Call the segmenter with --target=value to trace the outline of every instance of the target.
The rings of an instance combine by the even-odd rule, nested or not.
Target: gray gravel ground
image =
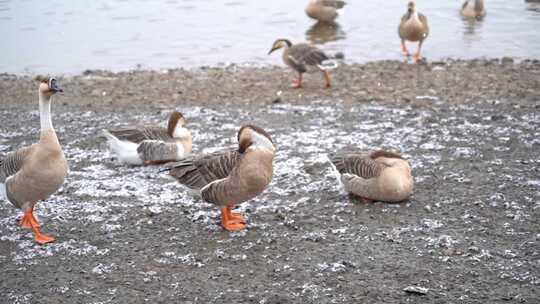
[[[220,229],[218,209],[191,196],[179,184],[158,172],[159,167],[130,167],[119,164],[107,151],[99,130],[105,127],[164,121],[171,108],[163,109],[159,102],[117,109],[98,104],[66,103],[67,96],[59,96],[53,107],[53,119],[70,165],[70,172],[62,190],[47,201],[39,204],[36,210],[45,232],[57,236],[57,242],[46,246],[35,245],[30,234],[17,226],[21,213],[6,203],[0,203],[0,303],[538,303],[540,298],[540,116],[537,86],[527,87],[527,98],[496,96],[494,100],[466,102],[439,94],[411,96],[412,102],[390,100],[353,102],[339,96],[290,102],[244,104],[234,101],[235,97],[205,104],[179,103],[175,107],[184,113],[193,132],[196,154],[234,146],[236,132],[242,123],[252,122],[268,130],[278,145],[273,183],[261,196],[238,207],[248,218],[248,230],[231,234]],[[343,192],[326,159],[325,153],[349,147],[397,149],[411,160],[416,183],[415,194],[407,203],[391,204],[357,202]],[[1,100],[0,154],[34,142],[38,136],[37,104],[8,102],[20,95],[29,100],[33,96],[25,90]],[[428,288],[425,295],[403,291],[410,286]]]

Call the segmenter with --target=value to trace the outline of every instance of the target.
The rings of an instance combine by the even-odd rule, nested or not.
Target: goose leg
[[[418,49],[416,53],[414,54],[414,58],[415,62],[419,62],[422,59],[421,54],[421,49],[423,41],[424,40],[420,40],[418,47]]]
[[[30,229],[35,226],[39,227],[40,225],[36,218],[35,218],[33,214],[34,208],[33,206],[26,210],[22,218],[21,217],[20,225],[21,227],[26,229]]]
[[[402,51],[405,56],[410,56],[410,54],[407,48],[406,49],[405,40],[402,39],[401,42],[401,47]]]
[[[328,72],[329,71],[323,70],[322,72],[325,78],[326,83],[325,86],[326,88],[330,88],[331,86],[331,81],[330,76]]]
[[[232,212],[232,206],[227,206],[228,210],[229,210],[230,218],[239,222],[245,224],[245,220],[240,213],[238,213]]]
[[[302,85],[303,81],[303,74],[301,73],[299,73],[298,79],[294,81],[293,82],[291,86],[293,88],[302,88],[303,84]]]
[[[231,211],[230,205],[225,207],[221,208],[221,223],[224,228],[229,231],[238,231],[240,230],[245,229],[244,219],[238,214],[233,214]]]
[[[47,243],[54,242],[55,240],[55,238],[41,233],[39,227],[40,226],[34,226],[31,228],[34,235],[35,240],[38,244],[43,245]]]

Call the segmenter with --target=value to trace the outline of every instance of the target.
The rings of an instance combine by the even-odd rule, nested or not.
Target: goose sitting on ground
[[[398,29],[398,33],[401,40],[401,47],[403,52],[406,56],[410,55],[405,45],[405,41],[419,42],[417,51],[414,55],[415,62],[418,62],[421,58],[421,48],[424,41],[429,35],[429,28],[428,24],[427,17],[420,13],[416,11],[416,6],[414,1],[410,1],[408,4],[408,8],[407,12],[401,19]]]
[[[278,39],[274,42],[269,54],[283,47],[284,49],[282,56],[284,63],[300,74],[299,75],[298,80],[294,81],[292,87],[297,88],[301,88],[303,84],[303,73],[307,72],[309,67],[314,67],[323,73],[326,83],[327,88],[331,87],[331,82],[328,70],[336,67],[336,64],[326,65],[325,61],[332,59],[322,51],[314,46],[306,43],[292,44],[290,40],[286,39]],[[335,56],[335,58],[342,57],[340,56]]]
[[[38,92],[41,129],[39,142],[28,147],[21,148],[0,158],[0,198],[4,197],[16,207],[25,212],[19,224],[24,228],[31,229],[38,244],[52,243],[55,239],[40,232],[40,225],[33,213],[34,207],[38,202],[46,199],[57,191],[63,183],[68,171],[68,165],[52,124],[51,115],[51,101],[54,94],[62,91],[55,78],[37,77],[36,79],[40,82]]]
[[[486,14],[486,12],[483,0],[466,0],[463,4],[461,10],[461,15],[467,18],[475,18],[479,19],[484,17]]]
[[[190,155],[192,150],[192,137],[190,131],[184,127],[185,123],[185,118],[179,111],[173,111],[169,118],[167,128],[151,125],[104,130],[104,134],[107,139],[108,146],[117,156],[121,162],[134,165],[146,164],[144,165],[160,164],[180,160]]]
[[[320,22],[332,23],[336,19],[339,14],[339,9],[342,9],[346,3],[346,2],[339,0],[311,0],[305,9],[306,14],[311,18],[317,20]]]
[[[414,182],[411,173],[411,169],[408,161],[398,154],[381,150],[368,152],[347,152],[329,155],[330,160],[334,167],[341,175],[340,179],[343,184],[346,191],[362,198],[367,201],[399,202],[407,199],[413,193]]]
[[[171,165],[165,170],[180,183],[195,191],[199,192],[203,200],[221,207],[221,223],[226,230],[233,231],[245,229],[245,220],[240,214],[232,212],[233,206],[252,199],[264,191],[271,181],[273,173],[273,162],[275,147],[269,134],[259,127],[252,125],[245,125],[240,128],[237,136],[239,144],[238,149],[189,158]]]

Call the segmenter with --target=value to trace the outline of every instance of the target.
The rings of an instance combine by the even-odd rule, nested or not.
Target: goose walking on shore
[[[311,67],[321,71],[325,79],[325,84],[326,88],[331,87],[331,82],[328,70],[336,67],[337,63],[327,64],[327,60],[332,59],[321,50],[312,45],[305,43],[293,44],[289,39],[278,39],[274,42],[269,54],[279,49],[283,48],[282,58],[284,63],[298,73],[298,79],[293,82],[292,87],[297,88],[301,88],[303,85],[303,74],[309,70],[307,69]],[[337,58],[341,56],[336,56]]]
[[[418,12],[414,1],[410,1],[408,4],[408,8],[406,13],[402,16],[401,21],[398,28],[398,33],[401,40],[401,45],[402,51],[405,56],[411,56],[405,44],[405,41],[418,42],[418,47],[417,52],[413,55],[416,62],[420,61],[421,57],[421,48],[424,41],[429,35],[429,28],[427,18],[426,16]]]
[[[59,87],[56,78],[38,77],[39,85],[38,91],[41,131],[38,143],[19,149],[0,158],[0,198],[3,197],[25,213],[19,224],[24,228],[31,229],[37,243],[42,244],[53,242],[55,238],[41,233],[39,223],[33,213],[35,205],[40,201],[47,199],[59,189],[63,183],[68,171],[68,165],[51,120],[51,103],[53,95],[64,91]]]

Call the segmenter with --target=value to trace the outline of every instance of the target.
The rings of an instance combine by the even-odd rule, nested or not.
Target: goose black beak
[[[268,53],[268,55],[269,55],[276,50],[280,48],[275,47],[271,49]]]

